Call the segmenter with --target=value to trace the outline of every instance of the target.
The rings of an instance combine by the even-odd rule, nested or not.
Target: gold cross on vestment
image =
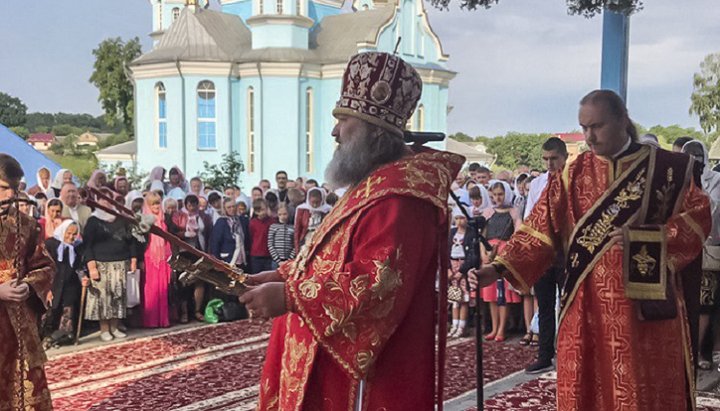
[[[386,177],[379,176],[375,177],[369,177],[365,183],[364,189],[359,190],[355,198],[359,198],[364,192],[364,197],[367,199],[370,195],[372,191],[373,187],[379,184],[386,179],[384,178]]]

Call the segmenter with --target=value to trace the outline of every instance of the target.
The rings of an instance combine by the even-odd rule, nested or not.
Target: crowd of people
[[[274,188],[269,180],[263,180],[246,195],[237,185],[226,187],[208,187],[200,177],[186,179],[181,169],[155,167],[140,188],[134,190],[122,169],[111,178],[102,170],[95,171],[84,186],[78,186],[71,170],[61,169],[52,179],[49,169],[43,168],[37,171],[37,185],[29,188],[21,186],[19,211],[37,219],[47,248],[57,267],[52,290],[46,299],[50,309],[41,322],[47,348],[74,340],[80,314],[84,320],[99,322],[101,341],[124,338],[128,327],[157,328],[195,320],[203,322],[208,301],[218,298],[223,301],[237,303],[235,297],[224,294],[199,281],[188,285],[181,283],[167,262],[173,251],[169,242],[158,236],[138,233],[130,223],[102,209],[118,209],[120,205],[134,212],[152,216],[155,225],[193,246],[249,273],[256,273],[275,269],[283,262],[294,258],[302,245],[306,244],[339,196],[311,179],[289,180],[286,171],[278,171]],[[80,313],[82,288],[87,287],[84,308]],[[93,197],[90,188],[98,190],[106,196]],[[100,206],[92,207],[91,197]]]

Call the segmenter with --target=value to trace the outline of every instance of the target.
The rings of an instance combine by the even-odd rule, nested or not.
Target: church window
[[[156,86],[157,110],[157,142],[159,148],[167,148],[167,110],[166,91],[162,82],[158,82]]]
[[[278,15],[282,15],[283,13],[283,0],[277,0],[276,5],[276,10]]]
[[[216,91],[213,83],[209,81],[203,81],[199,83],[197,91],[198,95],[197,102],[198,140],[198,149],[216,149]]]
[[[313,91],[311,87],[306,90],[306,109],[305,128],[306,164],[305,172],[313,172],[313,136],[314,132],[313,115]]]
[[[248,150],[248,157],[247,164],[249,173],[253,173],[255,170],[255,134],[254,111],[255,104],[254,103],[254,89],[249,86],[247,94],[247,128]]]
[[[176,7],[172,9],[172,14],[173,22],[177,20],[179,17],[180,13],[180,9],[177,7]]]

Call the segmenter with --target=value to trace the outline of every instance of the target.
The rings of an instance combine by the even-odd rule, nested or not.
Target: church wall
[[[233,137],[235,139],[236,149],[245,167],[245,171],[242,175],[241,180],[241,185],[245,192],[249,192],[250,189],[257,184],[262,177],[260,173],[262,160],[258,150],[261,146],[261,138],[263,130],[262,125],[260,104],[261,100],[261,80],[257,77],[240,78],[234,85],[233,96],[234,101],[232,106],[238,108],[233,110],[233,128],[237,130]],[[249,124],[248,119],[248,91],[251,86],[253,90],[254,110],[254,127],[255,167],[254,172],[250,170],[248,131]]]
[[[291,175],[297,176],[300,171],[300,160],[301,150],[299,144],[299,104],[300,98],[299,81],[298,77],[264,77],[262,88],[262,123],[263,127],[261,147],[262,165],[260,174],[266,178],[273,178],[276,171],[283,168]]]
[[[270,47],[287,47],[301,49],[308,49],[308,29],[306,28],[288,25],[283,25],[267,24],[265,25],[259,25],[252,28],[252,47],[255,49]]]
[[[243,21],[252,16],[252,0],[245,0],[232,3],[223,4],[222,11],[226,13],[239,16]]]
[[[222,154],[230,153],[230,131],[229,92],[228,77],[185,75],[185,103],[186,125],[186,163],[185,170],[188,175],[198,175],[203,169],[203,160],[213,165],[222,162]],[[200,82],[205,80],[213,81],[216,92],[215,102],[216,116],[215,148],[198,148],[198,100],[197,89]]]
[[[342,80],[341,78],[331,78],[322,80],[322,87],[320,95],[320,100],[317,108],[319,115],[319,129],[317,135],[317,139],[321,141],[320,154],[318,157],[319,164],[316,177],[322,180],[325,168],[332,158],[336,145],[331,134],[336,122],[335,118],[331,114],[340,96]]]
[[[317,25],[322,19],[328,16],[340,14],[341,9],[332,6],[320,4],[314,2],[310,2],[308,6],[308,17],[315,21]]]
[[[138,169],[143,172],[149,172],[153,167],[163,164],[182,164],[182,114],[181,81],[180,76],[149,79],[136,80],[136,125],[137,155]],[[166,88],[167,126],[167,148],[161,148],[158,143],[157,122],[157,104],[156,85],[161,81]]]

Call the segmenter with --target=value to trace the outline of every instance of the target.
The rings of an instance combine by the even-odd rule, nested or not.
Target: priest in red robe
[[[295,260],[282,265],[278,271],[262,273],[250,278],[248,284],[260,284],[240,297],[253,316],[275,317],[266,360],[260,384],[259,410],[431,410],[442,397],[436,390],[435,379],[443,353],[441,340],[439,355],[435,350],[435,323],[438,307],[435,282],[439,264],[447,260],[446,241],[448,230],[447,202],[451,182],[464,162],[464,157],[433,150],[412,151],[403,142],[403,130],[420,97],[422,85],[418,72],[399,58],[390,54],[371,52],[353,56],[344,74],[342,94],[333,113],[339,122],[332,133],[339,145],[326,171],[326,178],[334,187],[350,187],[339,202],[325,218]]]
[[[597,90],[581,99],[579,118],[590,151],[581,154],[560,173],[553,175],[532,213],[492,264],[470,273],[471,284],[477,275],[479,287],[491,283],[502,275],[516,287],[525,289],[536,281],[553,261],[556,248],[566,249],[566,285],[561,297],[560,323],[557,344],[557,402],[559,410],[677,410],[694,409],[694,374],[687,314],[682,288],[684,267],[698,256],[710,230],[709,201],[693,181],[693,161],[688,157],[637,143],[637,134],[622,99],[611,91]]]
[[[41,411],[53,409],[44,372],[45,354],[39,337],[37,320],[52,286],[54,263],[45,249],[39,225],[31,218],[19,212],[12,202],[23,174],[21,167],[16,160],[6,154],[0,154],[0,201],[9,201],[0,204],[0,410],[26,410]]]

